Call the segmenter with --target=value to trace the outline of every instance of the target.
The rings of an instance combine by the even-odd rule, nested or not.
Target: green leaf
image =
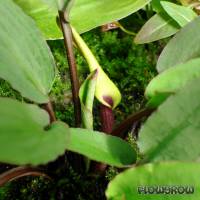
[[[58,16],[57,5],[54,0],[12,0],[21,7],[26,14],[32,17],[35,21],[38,27],[42,32],[45,38],[48,39],[59,39],[63,38],[63,37],[62,33],[57,24],[56,20],[57,14]]]
[[[85,32],[98,26],[118,20],[123,18],[137,11],[142,8],[152,0],[117,0],[119,1],[113,0],[105,0],[101,1],[87,0],[76,0],[74,7],[72,8],[71,17],[71,22],[73,26],[77,29],[79,33]]]
[[[67,149],[84,155],[88,157],[90,159],[105,163],[111,165],[119,167],[125,167],[123,166],[134,164],[136,161],[136,152],[128,143],[121,139],[117,137],[111,136],[100,132],[83,129],[75,128],[70,128],[70,142],[68,145]]]
[[[198,160],[200,153],[199,143],[200,139],[200,125],[200,100],[199,102],[200,94],[200,79],[196,79],[189,82],[186,86],[179,90],[176,94],[169,97],[148,119],[140,131],[138,144],[141,151],[145,156],[143,161],[150,161],[173,160]]]
[[[161,4],[161,1],[159,0],[152,0],[151,3],[153,10],[158,13],[161,12],[165,11],[164,10]],[[177,2],[174,0],[167,0],[164,2],[175,2],[173,1]]]
[[[165,163],[149,164],[142,166],[130,169],[116,176],[109,184],[107,189],[106,194],[108,200],[169,200],[197,200],[200,195],[200,191],[198,190],[199,186],[200,174],[200,164],[196,163],[172,163],[168,162],[170,163]],[[166,191],[166,194],[162,194],[162,187],[166,186],[178,188],[179,186],[186,187],[189,194],[185,194],[174,193],[166,195],[168,190],[163,189],[163,191]],[[152,189],[149,189],[149,191],[152,191],[154,187],[160,187],[160,194],[144,194],[143,189],[148,192],[148,187]],[[180,189],[181,192],[185,189]]]
[[[21,9],[17,6],[10,0],[0,1],[0,27],[1,25],[0,34],[0,77],[4,79],[10,83],[14,89],[18,90],[22,95],[22,96],[27,98],[38,103],[45,103],[49,101],[48,94],[52,86],[55,74],[55,66],[54,62],[53,57],[46,43],[42,37],[35,24],[32,19],[23,13]]]
[[[137,34],[134,40],[135,43],[140,44],[147,43],[159,40],[170,36],[176,33],[179,29],[180,28],[178,24],[170,17],[167,14],[163,13],[158,13],[160,14],[155,14],[153,17],[148,20]]]
[[[169,96],[172,94],[174,94],[179,90],[186,85],[187,82],[199,77],[200,77],[200,58],[196,58],[191,60],[187,62],[168,69],[154,78],[149,84],[146,89],[145,94],[145,96],[149,99],[154,99],[154,104],[150,106],[156,107]],[[162,99],[162,97],[166,98]]]
[[[35,165],[44,164],[55,159],[60,155],[61,155],[65,152],[67,145],[69,141],[69,130],[67,125],[61,122],[56,122],[51,125],[46,131],[45,128],[49,123],[49,119],[48,115],[45,111],[34,105],[30,105],[6,98],[0,98],[0,162],[21,165],[30,164]]]
[[[106,73],[105,73],[101,67],[93,54],[87,45],[82,38],[75,29],[75,28],[72,27],[72,31],[74,39],[79,49],[85,58],[89,66],[90,72],[92,72],[96,70],[97,76],[97,80],[96,84],[95,95],[99,102],[100,102],[106,106],[107,106],[114,109],[120,102],[121,100],[121,94],[119,90],[116,86],[109,78]]]
[[[178,64],[183,63],[191,59],[192,59],[200,57],[200,44],[199,46],[200,40],[200,36],[199,31],[200,33],[200,17],[199,17],[194,20],[181,29],[175,36],[167,45],[162,52],[158,60],[157,67],[157,71],[161,72],[169,68],[177,65]]]
[[[96,84],[97,78],[97,74],[98,76],[97,70],[95,70],[89,75],[80,88],[79,92],[80,102],[81,102],[82,120],[83,126],[84,128],[93,130],[93,104],[95,93]]]
[[[149,99],[146,105],[147,108],[154,109],[156,108],[166,100],[171,94],[169,93],[159,93],[153,96],[153,97]]]
[[[197,17],[197,15],[192,9],[188,7],[182,6],[169,2],[161,1],[161,4],[166,12],[182,27],[189,23],[190,22]]]
[[[160,0],[152,0],[151,3],[153,10],[158,13],[159,12],[163,11],[163,9],[160,3]]]
[[[73,128],[69,129],[67,125],[61,122],[56,122],[47,128],[49,121],[48,115],[45,111],[34,105],[30,105],[6,98],[0,98],[0,162],[21,165],[30,164],[35,165],[44,164],[57,158],[58,156],[63,154],[66,149],[79,153],[91,159],[119,167],[123,167],[135,163],[136,159],[136,151],[126,142],[119,138],[102,133],[84,129],[77,129]]]
[[[76,0],[74,5],[70,13],[70,20],[72,25],[77,29],[79,33],[83,33],[101,25],[121,19],[135,12],[143,7],[152,0],[105,0],[101,1],[87,0]],[[24,10],[28,14],[33,17],[38,25],[44,33],[47,39],[54,39],[61,38],[62,34],[56,24],[57,8],[55,7],[51,7],[47,4],[52,4],[52,0],[48,3],[48,1],[38,0],[15,0],[15,2],[19,4]]]
[[[79,95],[81,106],[81,112],[82,124],[84,128],[91,130],[93,130],[93,105],[95,94],[96,85],[97,79],[97,69],[90,74],[81,86],[79,91]],[[90,161],[86,156],[85,160],[86,168],[87,173],[90,167]]]

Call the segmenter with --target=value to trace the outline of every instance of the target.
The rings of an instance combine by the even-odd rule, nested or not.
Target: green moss
[[[24,100],[23,99],[19,93],[13,89],[12,88],[9,83],[8,83],[5,81],[1,79],[0,80],[0,97],[7,97],[20,100]]]
[[[122,101],[115,111],[116,116],[118,122],[125,118],[127,115],[140,109],[140,107],[144,106],[145,101],[144,96],[144,92],[145,88],[150,80],[154,77],[156,73],[155,66],[156,60],[156,56],[160,49],[158,49],[156,44],[141,45],[137,45],[133,43],[133,37],[125,34],[118,30],[107,32],[105,33],[99,32],[97,28],[96,30],[90,32],[83,35],[83,37],[96,56],[104,70],[119,88],[122,94]]]
[[[107,182],[105,178],[100,176],[96,177],[90,176],[86,174],[80,174],[74,171],[68,164],[64,164],[59,166],[59,168],[53,170],[51,175],[52,179],[51,181],[40,177],[36,178],[34,177],[30,177],[22,178],[9,184],[5,186],[0,189],[0,199],[3,200],[64,200],[68,199],[73,200],[104,200],[105,196],[104,192],[106,188]]]
[[[106,175],[105,176],[108,181],[111,181],[115,176],[119,174],[119,170],[117,168],[113,167],[109,167],[106,172]]]

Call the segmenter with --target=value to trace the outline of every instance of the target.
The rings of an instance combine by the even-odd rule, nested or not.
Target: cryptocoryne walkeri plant
[[[90,159],[118,167],[127,167],[136,163],[137,153],[127,142],[115,136],[124,138],[124,134],[134,121],[140,120],[143,116],[147,116],[155,110],[145,123],[139,132],[138,144],[141,155],[135,166],[118,175],[109,185],[106,194],[108,199],[146,199],[146,196],[141,196],[135,188],[147,185],[191,185],[196,187],[199,181],[200,167],[198,163],[193,161],[198,161],[200,152],[198,147],[199,139],[199,118],[200,113],[199,96],[200,75],[199,70],[200,61],[199,46],[200,38],[199,34],[200,26],[200,20],[194,11],[184,5],[174,5],[165,1],[156,3],[144,0],[103,1],[99,2],[91,0],[87,2],[83,0],[71,1],[42,1],[9,0],[0,2],[0,23],[1,27],[0,34],[0,77],[9,82],[14,89],[20,92],[24,99],[23,102],[6,98],[0,98],[0,161],[4,163],[23,165],[23,167],[16,168],[0,176],[0,185],[11,179],[26,175],[47,175],[37,170],[35,166],[48,163],[63,154],[66,150],[75,152],[85,156],[85,170],[90,170]],[[150,36],[144,35],[147,25],[136,36],[135,41],[139,43],[148,42],[168,36],[167,31],[172,35],[179,29],[180,30],[164,49],[158,60],[157,69],[159,73],[149,84],[146,89],[145,95],[148,101],[145,109],[131,116],[116,128],[113,129],[114,123],[112,110],[117,106],[121,99],[121,95],[118,89],[105,73],[88,47],[81,37],[80,34],[93,28],[122,18],[147,5],[157,9],[158,14],[152,20],[156,21],[155,25],[164,22],[166,18],[162,17],[164,10],[168,13],[167,17],[170,21],[167,25],[171,27],[160,31],[156,28]],[[56,71],[53,57],[44,39],[64,38],[70,70],[72,86],[73,99],[75,110],[75,121],[76,128],[71,128],[66,124],[56,120],[49,96],[53,83]],[[78,76],[76,71],[75,58],[73,52],[73,41],[85,58],[88,64],[90,73],[79,89]],[[101,105],[102,132],[93,131],[93,101],[95,96]],[[198,199],[200,192],[195,192],[191,199]],[[96,169],[105,169],[100,164],[96,164]],[[179,28],[173,27],[171,23],[179,23]],[[170,196],[170,199],[177,199],[181,196]],[[45,21],[44,15],[48,16]],[[157,198],[163,199],[162,195]],[[151,25],[151,30],[155,27]],[[116,135],[112,136],[104,133]]]

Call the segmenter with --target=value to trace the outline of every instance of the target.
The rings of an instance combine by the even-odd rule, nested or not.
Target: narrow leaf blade
[[[161,0],[161,5],[162,5],[164,9],[168,14],[170,16],[182,27],[184,26],[193,20],[197,17],[197,15],[191,8],[183,6],[178,5],[170,2],[162,1]]]
[[[80,100],[81,104],[82,118],[83,127],[87,129],[93,130],[93,104],[95,93],[97,78],[97,74],[98,76],[97,70],[95,70],[89,75],[80,88],[79,93]]]
[[[147,43],[159,40],[170,36],[176,33],[179,29],[180,28],[178,24],[171,18],[166,14],[164,13],[160,13],[156,14],[146,22],[139,32],[137,34],[134,40],[135,43],[140,44]]]

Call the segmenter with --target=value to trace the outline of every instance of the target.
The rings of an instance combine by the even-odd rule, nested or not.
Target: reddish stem
[[[50,119],[50,123],[54,122],[55,120],[56,122],[56,119],[52,104],[53,103],[49,102],[47,103],[42,105],[43,109],[47,111],[49,115]]]
[[[144,117],[148,117],[155,109],[144,109],[140,111],[131,115],[120,124],[112,131],[111,135],[112,135],[125,139],[126,135],[123,133],[127,132],[130,127],[136,122],[140,120]]]
[[[100,111],[101,127],[101,131],[107,133],[107,134],[111,134],[112,130],[113,130],[114,122],[114,117],[112,109],[102,104],[100,106]]]
[[[0,175],[0,187],[4,186],[5,184],[9,182],[17,179],[22,177],[29,176],[42,176],[50,180],[52,179],[48,176],[48,175],[44,173],[39,171],[35,168],[24,166],[20,167],[17,167],[7,171],[4,173]]]
[[[100,111],[101,127],[101,131],[108,134],[112,134],[111,133],[113,129],[114,123],[114,119],[113,110],[110,108],[102,104],[100,106]],[[95,172],[104,173],[107,167],[107,165],[102,163],[95,162],[93,167]]]
[[[114,21],[113,23],[109,23],[101,26],[101,30],[102,32],[106,32],[110,30],[117,29],[120,27],[118,26],[117,25]]]
[[[73,98],[74,107],[75,123],[76,127],[80,127],[81,121],[81,110],[79,96],[79,84],[78,75],[77,71],[76,62],[73,50],[73,41],[71,28],[69,23],[66,21],[65,16],[63,11],[59,11],[59,15],[61,28],[63,33],[65,46],[66,50],[67,58],[69,66],[70,72],[70,76],[72,88],[72,92]]]

